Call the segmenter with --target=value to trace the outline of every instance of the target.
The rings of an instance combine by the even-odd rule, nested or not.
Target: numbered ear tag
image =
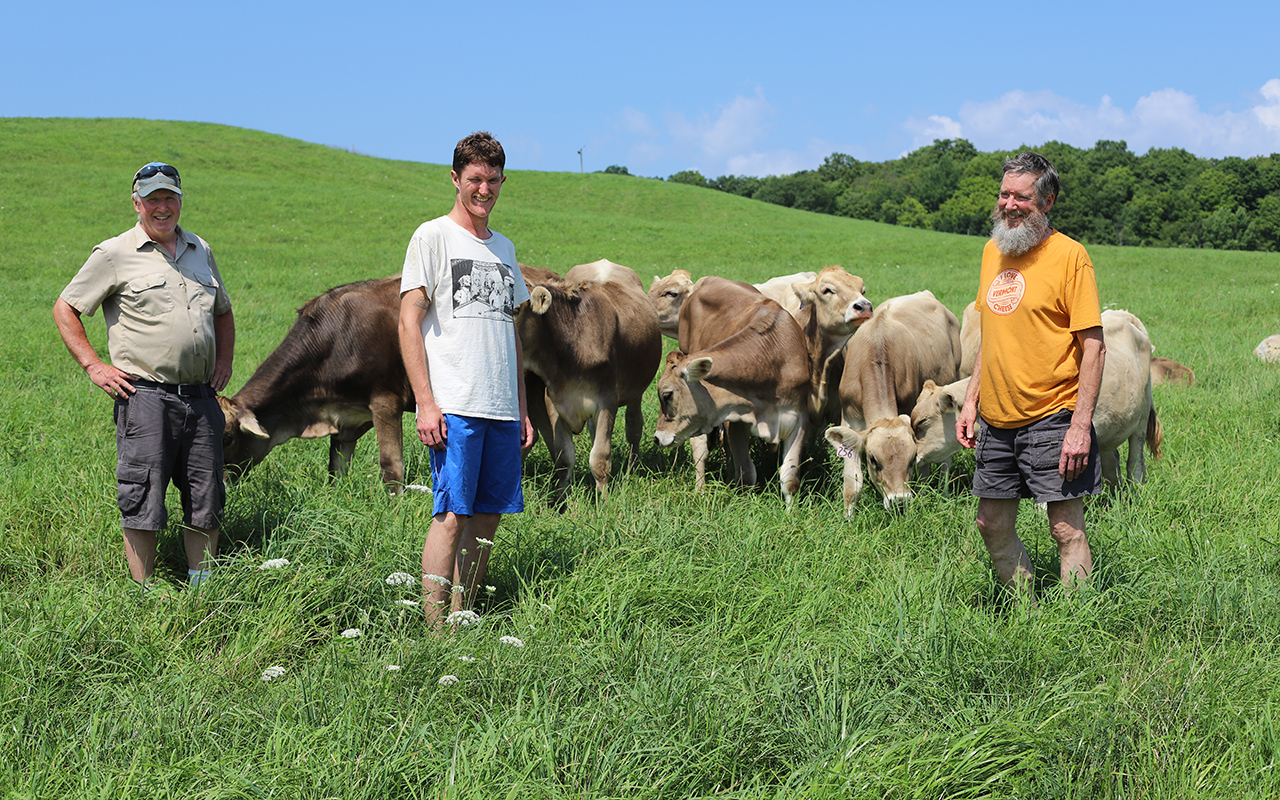
[[[836,447],[836,452],[841,458],[848,459],[856,456],[857,452],[854,448],[841,444]]]

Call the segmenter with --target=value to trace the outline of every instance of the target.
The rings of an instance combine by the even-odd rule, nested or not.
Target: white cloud
[[[1109,96],[1104,96],[1096,106],[1089,106],[1048,91],[1011,91],[993,100],[963,102],[955,119],[937,114],[924,120],[910,118],[901,126],[913,138],[913,148],[923,146],[939,138],[967,138],[980,150],[1012,149],[1022,144],[1037,145],[1053,139],[1086,149],[1102,139],[1126,141],[1131,151],[1140,154],[1153,147],[1182,147],[1201,157],[1248,156],[1280,152],[1280,79],[1271,79],[1258,91],[1255,105],[1243,111],[1203,112],[1194,96],[1168,87],[1140,98],[1130,111],[1117,107]]]

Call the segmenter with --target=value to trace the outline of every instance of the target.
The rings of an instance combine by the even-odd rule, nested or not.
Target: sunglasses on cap
[[[152,177],[157,174],[161,174],[173,178],[176,184],[180,187],[181,180],[177,169],[170,165],[160,162],[151,162],[139,169],[135,175],[134,181]]]

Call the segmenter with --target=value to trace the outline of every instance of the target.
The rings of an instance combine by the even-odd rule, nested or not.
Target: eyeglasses
[[[135,175],[134,181],[152,177],[158,173],[173,178],[176,184],[180,187],[181,183],[180,177],[177,169],[170,165],[160,162],[151,162],[139,169]]]

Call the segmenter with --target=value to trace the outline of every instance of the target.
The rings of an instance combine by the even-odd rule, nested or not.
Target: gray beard
[[[1047,215],[1037,210],[1024,218],[1018,227],[1010,227],[997,207],[992,216],[993,222],[991,237],[1002,254],[1013,257],[1022,256],[1037,246],[1049,236],[1051,231]]]

